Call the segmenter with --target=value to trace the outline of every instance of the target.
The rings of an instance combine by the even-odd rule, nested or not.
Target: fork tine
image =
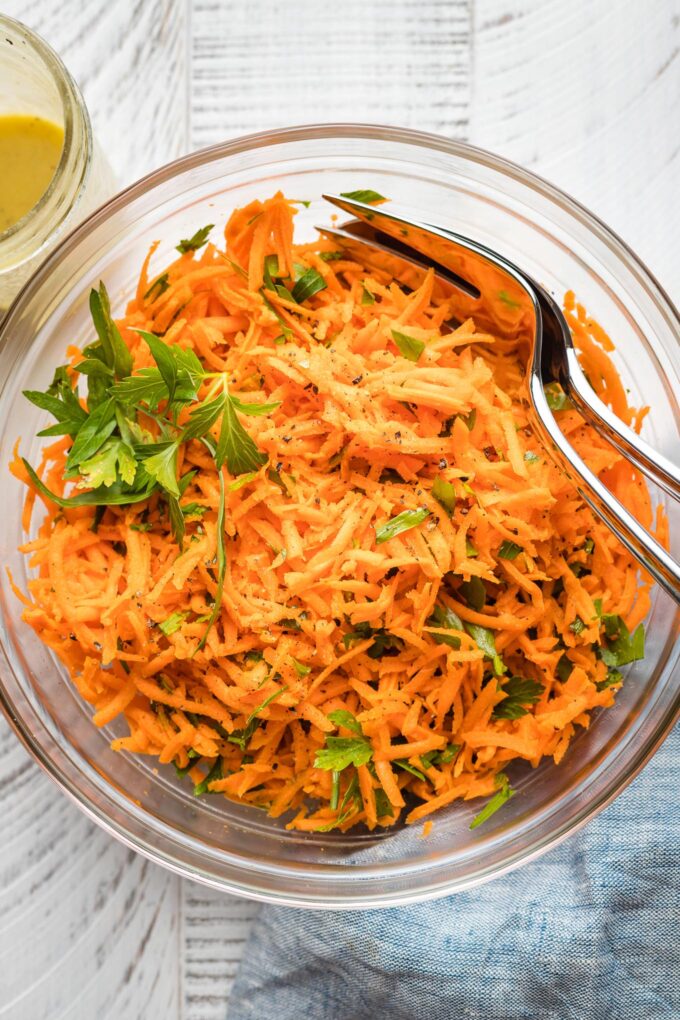
[[[390,206],[372,206],[344,196],[323,195],[331,204],[356,217],[390,241],[384,245],[394,252],[396,246],[409,248],[425,257],[428,265],[445,268],[449,281],[459,288],[453,310],[458,319],[473,318],[480,328],[495,331],[497,335],[515,337],[519,329],[524,328],[535,334],[537,314],[536,301],[531,286],[516,269],[493,252],[471,240],[428,224],[415,222]],[[353,230],[353,225],[345,225],[344,230]]]
[[[321,226],[315,227],[321,235],[335,242],[353,258],[372,268],[390,273],[396,280],[414,291],[423,281],[428,270],[434,269],[443,296],[455,304],[460,291],[468,297],[471,286],[442,266],[436,264],[406,244],[399,244],[391,238],[383,237],[368,224],[361,221],[353,221],[340,228]]]
[[[363,259],[379,257],[396,259],[418,273],[433,267],[441,279],[443,267],[453,273],[452,292],[476,323],[516,339],[521,329],[525,327],[532,349],[527,366],[532,423],[553,458],[572,480],[580,494],[627,548],[676,601],[680,603],[680,565],[616,498],[582,460],[561,431],[548,406],[543,387],[545,380],[543,318],[550,315],[554,304],[545,291],[499,255],[468,239],[446,230],[411,221],[390,207],[389,211],[340,196],[324,196],[330,203],[360,218],[339,229],[321,228],[322,233],[335,239],[351,253],[352,249]],[[597,428],[620,449],[622,422],[617,429],[597,408],[593,402],[580,399],[580,408]],[[498,323],[497,302],[488,299],[489,291],[503,303],[514,307],[516,313],[510,323]],[[638,465],[647,467],[646,446],[629,455]],[[474,298],[469,282],[477,289],[479,296]],[[558,309],[558,321],[569,331]],[[580,396],[578,388],[571,386],[574,396]],[[564,344],[573,351],[570,339]]]

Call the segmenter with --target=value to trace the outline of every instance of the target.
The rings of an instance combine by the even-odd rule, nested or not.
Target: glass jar
[[[15,20],[0,15],[0,115],[32,115],[55,123],[64,130],[64,143],[59,163],[49,186],[35,206],[18,221],[0,233],[0,317],[36,267],[56,244],[88,214],[113,193],[115,184],[111,170],[93,140],[89,115],[80,91],[59,57],[40,37]]]

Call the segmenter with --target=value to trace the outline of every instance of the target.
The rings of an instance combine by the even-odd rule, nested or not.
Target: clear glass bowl
[[[58,247],[23,290],[3,323],[0,341],[0,459],[4,500],[0,529],[2,560],[22,587],[27,577],[26,559],[20,554],[22,489],[5,468],[18,435],[24,455],[36,460],[44,415],[21,397],[21,389],[46,387],[68,344],[91,338],[87,297],[91,285],[104,278],[117,311],[132,291],[140,264],[151,240],[162,241],[153,265],[160,267],[176,242],[207,222],[222,224],[234,207],[281,189],[291,197],[312,201],[298,216],[299,230],[311,236],[315,222],[328,222],[331,211],[320,195],[371,186],[419,215],[487,243],[538,278],[559,297],[570,287],[617,342],[616,361],[634,402],[652,405],[644,432],[666,455],[678,454],[680,373],[678,314],[647,270],[615,235],[576,203],[532,175],[483,151],[427,134],[355,125],[299,128],[241,139],[185,157],[142,180],[95,213]],[[155,768],[155,761],[110,751],[109,743],[119,727],[96,728],[61,666],[21,619],[21,607],[3,570],[0,579],[1,699],[21,740],[61,787],[96,821],[130,846],[183,875],[242,895],[294,905],[340,908],[398,904],[456,891],[500,874],[542,852],[597,812],[633,778],[671,727],[679,704],[671,673],[677,660],[677,610],[662,592],[656,592],[649,622],[647,658],[631,667],[614,708],[600,713],[589,730],[581,732],[560,767],[547,761],[534,771],[521,765],[508,770],[519,794],[478,831],[467,828],[479,804],[456,804],[435,816],[432,834],[424,840],[421,826],[378,834],[299,834],[260,813],[216,797],[198,799],[165,767]],[[673,534],[680,534],[679,507],[668,506]]]

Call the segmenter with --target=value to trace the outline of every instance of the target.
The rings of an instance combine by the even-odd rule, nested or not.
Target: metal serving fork
[[[629,428],[596,396],[580,367],[567,323],[558,306],[544,289],[505,258],[482,245],[446,229],[413,221],[392,205],[375,207],[343,196],[324,195],[329,202],[357,218],[339,228],[323,226],[317,229],[365,265],[388,269],[405,284],[416,287],[424,272],[433,267],[440,285],[445,288],[457,319],[474,318],[476,325],[500,336],[516,337],[519,329],[529,342],[528,396],[532,424],[551,456],[573,482],[582,497],[675,601],[680,603],[680,565],[630,513],[587,466],[562,433],[549,406],[544,389],[546,384],[558,382],[587,421],[627,458],[675,499],[680,498],[680,469]]]

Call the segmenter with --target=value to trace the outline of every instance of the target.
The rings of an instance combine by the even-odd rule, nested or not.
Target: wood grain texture
[[[470,140],[533,169],[590,207],[633,247],[676,299],[680,296],[680,215],[675,199],[680,173],[680,0],[657,0],[652,5],[631,0],[476,0],[474,7],[474,41]]]
[[[260,908],[257,904],[247,900],[220,894],[190,882],[185,882],[183,889],[182,937],[184,997],[183,1020],[225,1020],[229,993],[253,922]]]
[[[144,1020],[154,1016],[179,1017],[180,985],[177,974],[178,947],[179,889],[177,880],[111,839],[59,793],[51,782],[28,757],[3,720],[0,731],[0,810],[2,814],[3,852],[0,856],[0,1019],[7,1020],[106,1020],[116,1017]]]
[[[190,33],[189,0],[59,0],[4,0],[2,12],[23,22],[43,36],[58,52],[81,88],[92,119],[94,133],[109,160],[120,187],[126,186],[145,174],[187,151],[189,138],[189,51]]]
[[[468,139],[538,171],[591,207],[634,245],[677,298],[680,290],[680,215],[675,198],[679,181],[680,0],[571,0],[345,0],[343,4],[317,0],[243,2],[239,0],[61,0],[6,0],[2,10],[38,29],[57,47],[83,88],[97,134],[123,184],[186,150],[247,132],[291,124],[336,120],[388,122]],[[6,853],[0,859],[0,1020],[224,1020],[232,978],[258,906],[178,880],[127,852],[83,817],[33,765],[0,720],[0,805]]]
[[[471,4],[466,0],[345,0],[341,3],[313,0],[299,0],[293,5],[276,0],[258,4],[195,0],[193,11],[192,80],[192,144],[197,147],[243,133],[294,124],[348,120],[401,125],[463,137],[467,133]]]

